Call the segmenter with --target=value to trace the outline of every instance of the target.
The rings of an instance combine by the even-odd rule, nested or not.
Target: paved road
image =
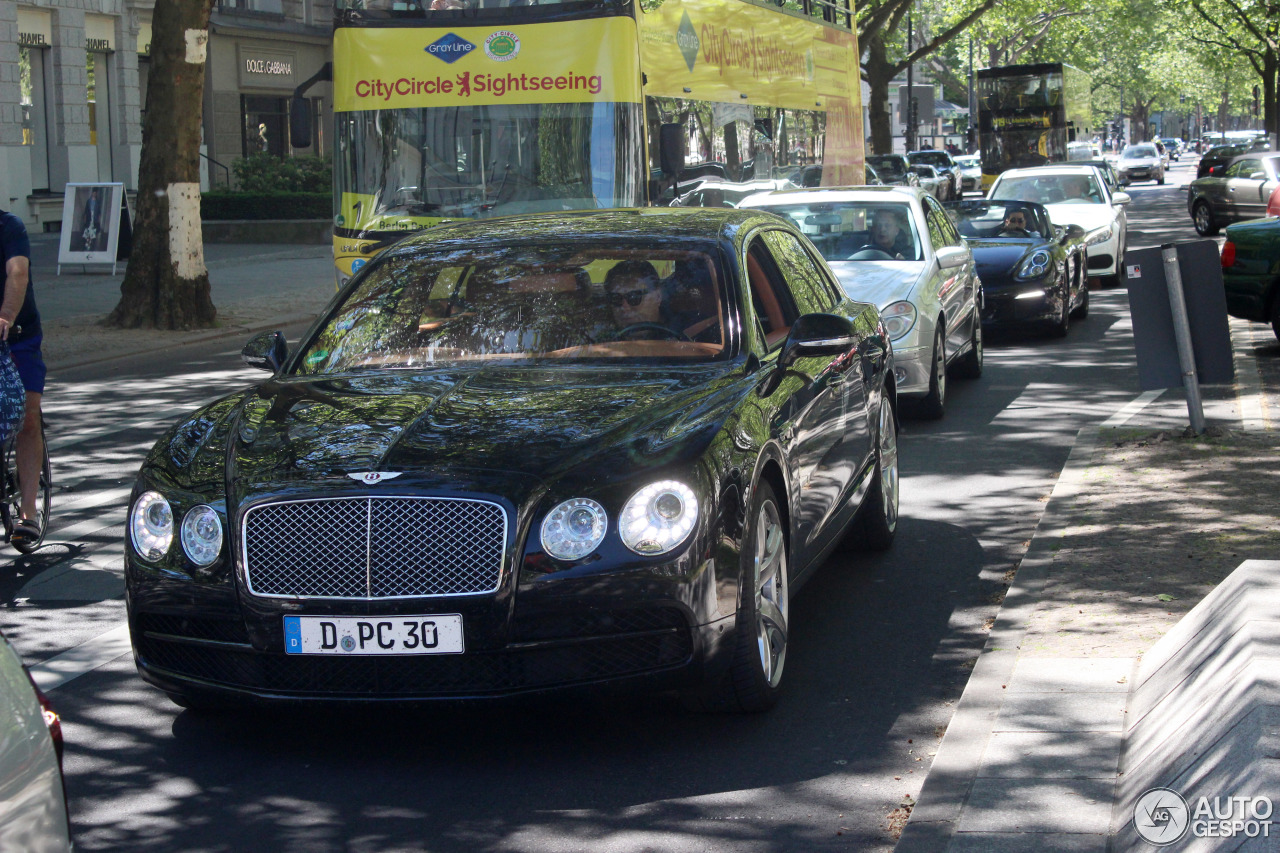
[[[907,422],[902,436],[903,514],[898,541],[886,556],[833,559],[794,601],[788,694],[771,714],[747,718],[689,716],[664,698],[564,698],[459,707],[287,711],[214,717],[182,713],[136,677],[128,656],[119,656],[123,616],[121,558],[125,499],[138,463],[161,428],[179,413],[256,377],[237,364],[238,341],[65,371],[49,392],[58,495],[53,543],[32,557],[17,559],[0,579],[0,625],[31,664],[67,652],[85,659],[51,695],[65,716],[67,782],[79,850],[805,851],[820,849],[888,851],[890,814],[917,791],[1000,601],[1079,428],[1107,417],[1137,393],[1124,293],[1094,292],[1091,315],[1064,342],[1024,335],[990,342],[987,373],[977,382],[953,383],[949,414],[940,423]],[[1131,246],[1193,236],[1175,186],[1133,189]]]

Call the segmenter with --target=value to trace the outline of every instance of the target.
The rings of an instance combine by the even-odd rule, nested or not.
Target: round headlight
[[[167,553],[172,541],[174,524],[171,507],[163,495],[154,491],[147,491],[137,498],[130,515],[130,528],[132,541],[136,551],[143,559],[153,562],[160,560]]]
[[[201,567],[211,564],[219,555],[223,538],[221,522],[216,512],[208,505],[198,505],[187,512],[183,518],[180,534],[183,551],[192,562]]]
[[[882,312],[882,319],[891,341],[896,341],[904,336],[913,328],[917,315],[915,307],[909,302],[900,301],[887,306]]]
[[[588,555],[598,547],[606,533],[608,522],[607,515],[602,505],[588,498],[575,498],[563,502],[554,507],[544,520],[541,529],[541,543],[544,551],[554,558],[567,561],[578,560]]]
[[[623,509],[619,523],[619,530],[623,543],[634,552],[648,556],[663,554],[672,550],[685,541],[696,523],[698,515],[698,501],[692,489],[677,481],[666,480],[654,483],[640,490],[629,499]]]
[[[1024,262],[1020,271],[1020,277],[1029,279],[1042,277],[1045,273],[1051,261],[1051,257],[1048,252],[1041,250],[1037,250]]]

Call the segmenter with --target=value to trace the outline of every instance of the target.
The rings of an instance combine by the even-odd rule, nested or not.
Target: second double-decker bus
[[[337,0],[333,51],[335,215],[335,261],[340,284],[382,247],[408,232],[453,219],[665,203],[696,178],[733,183],[785,177],[820,164],[822,185],[863,183],[863,146],[858,57],[851,0],[787,0],[781,5],[739,0],[539,0]]]
[[[1040,63],[989,68],[977,71],[978,124],[984,189],[990,186],[1001,172],[1013,168],[1028,167],[1068,161],[1068,143],[1091,140],[1091,89],[1088,74],[1064,63]]]

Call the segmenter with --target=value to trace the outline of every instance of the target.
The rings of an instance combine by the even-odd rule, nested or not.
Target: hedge
[[[331,219],[333,215],[333,196],[331,192],[289,192],[267,193],[223,192],[203,192],[201,202],[201,216],[203,220],[286,220]]]

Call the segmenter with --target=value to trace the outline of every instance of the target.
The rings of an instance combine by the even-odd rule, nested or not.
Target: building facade
[[[136,190],[148,77],[153,0],[36,0],[30,4],[0,0],[0,206],[23,217],[31,230],[56,230],[61,219],[64,185],[77,182],[123,182],[129,191]],[[233,160],[262,150],[277,156],[326,153],[332,118],[329,83],[317,84],[307,94],[318,139],[304,152],[290,148],[287,137],[289,98],[294,88],[321,68],[331,55],[332,4],[323,0],[221,0],[212,14],[205,88],[202,181],[207,186],[229,184]]]

